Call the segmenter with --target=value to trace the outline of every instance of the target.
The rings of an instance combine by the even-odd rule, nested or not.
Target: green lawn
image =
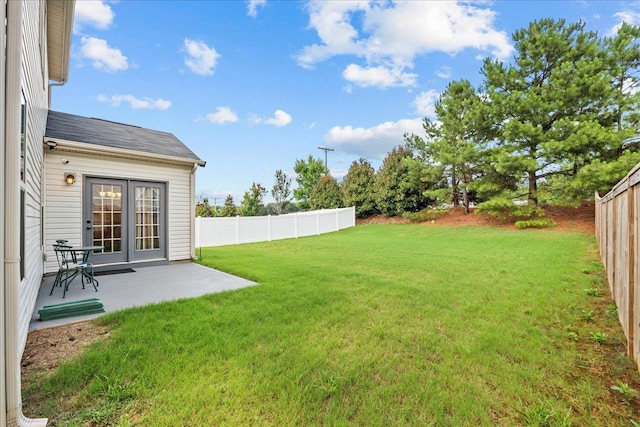
[[[487,227],[443,227],[419,225],[366,225],[335,233],[303,239],[204,249],[202,263],[258,282],[259,286],[199,298],[129,310],[99,319],[113,329],[109,339],[94,344],[76,360],[61,367],[52,377],[25,382],[24,412],[50,417],[60,425],[229,426],[252,425],[280,426],[341,425],[391,426],[402,425],[466,426],[493,425],[587,426],[629,425],[637,402],[626,403],[609,387],[621,379],[636,387],[639,382],[633,363],[625,357],[624,342],[596,254],[594,237],[583,233],[551,231],[519,231]],[[595,343],[594,333],[607,333],[604,344]]]

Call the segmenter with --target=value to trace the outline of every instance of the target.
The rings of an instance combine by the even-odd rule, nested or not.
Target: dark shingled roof
[[[118,148],[148,153],[175,157],[192,160],[203,165],[203,161],[179,140],[173,134],[105,120],[85,117],[49,110],[45,137],[114,148]]]

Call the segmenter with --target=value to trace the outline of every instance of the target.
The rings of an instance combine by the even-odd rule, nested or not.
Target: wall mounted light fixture
[[[65,173],[65,183],[68,185],[73,185],[75,182],[75,178],[74,174],[70,173]]]

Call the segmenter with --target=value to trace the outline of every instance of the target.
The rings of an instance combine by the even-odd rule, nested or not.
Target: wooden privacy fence
[[[637,278],[640,273],[640,266],[637,255],[640,251],[639,226],[640,200],[640,164],[638,164],[602,198],[596,193],[595,214],[595,220],[596,238],[599,244],[601,261],[604,265],[611,293],[618,309],[618,316],[627,340],[627,347],[628,355],[633,358],[640,370],[640,334],[638,330],[640,326],[640,291],[637,287]]]
[[[266,241],[316,235],[340,230],[346,228],[355,226],[355,207],[346,208],[322,210],[281,215],[277,216],[243,217],[217,217],[209,218],[197,217],[195,221],[195,247],[217,246]]]

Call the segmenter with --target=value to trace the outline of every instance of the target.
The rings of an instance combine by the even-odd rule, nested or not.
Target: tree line
[[[322,161],[311,156],[305,160],[297,160],[294,168],[298,186],[291,195],[289,178],[278,170],[272,193],[276,202],[271,208],[279,213],[292,209],[315,209],[355,205],[358,217],[380,214],[392,216],[438,206],[463,206],[466,210],[474,203],[485,207],[524,204],[535,207],[539,204],[567,204],[592,199],[596,191],[603,195],[636,164],[640,162],[639,105],[640,27],[623,23],[613,35],[601,36],[596,32],[586,30],[584,22],[568,23],[564,20],[540,19],[512,34],[515,52],[511,62],[486,58],[480,70],[483,82],[476,88],[467,80],[451,81],[435,103],[435,116],[423,120],[424,134],[404,134],[404,142],[389,152],[377,172],[365,158],[353,162],[341,184],[331,176]],[[260,202],[267,190],[254,183],[235,212],[242,215],[268,209]]]
[[[322,160],[309,155],[307,159],[298,159],[294,165],[297,187],[291,192],[291,179],[281,170],[276,171],[274,184],[270,192],[275,202],[265,205],[263,200],[267,190],[260,184],[252,183],[251,188],[245,192],[240,205],[236,207],[232,196],[228,195],[222,207],[215,207],[210,205],[207,198],[202,198],[197,206],[197,216],[248,216],[289,213],[304,210],[329,209],[351,206],[356,206],[356,216],[360,218],[378,214],[393,216],[429,207],[431,199],[423,196],[421,187],[413,182],[410,173],[410,165],[405,161],[414,157],[411,151],[403,146],[392,149],[377,172],[369,161],[363,158],[353,162],[341,183],[332,176]]]

